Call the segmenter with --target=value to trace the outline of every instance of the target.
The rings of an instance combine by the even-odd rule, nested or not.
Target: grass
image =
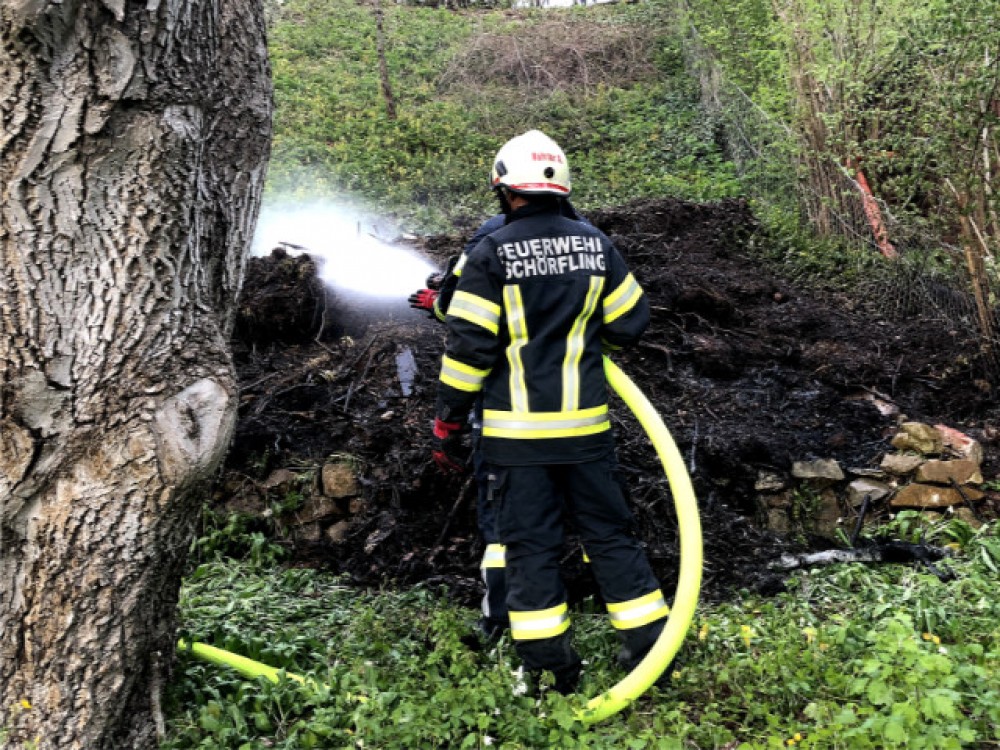
[[[271,201],[323,198],[360,200],[413,231],[446,231],[455,223],[492,214],[496,205],[487,187],[490,159],[507,139],[530,128],[540,128],[557,140],[571,157],[575,200],[581,208],[595,208],[643,197],[722,198],[739,192],[733,172],[714,139],[715,123],[700,108],[698,87],[684,72],[679,48],[672,40],[662,6],[651,3],[549,11],[473,10],[458,12],[419,6],[383,5],[386,57],[398,118],[388,116],[379,82],[374,9],[350,0],[288,0],[271,28],[269,41],[276,97],[275,133],[266,194]],[[605,72],[625,53],[636,61],[611,76]],[[519,65],[500,67],[516,47]],[[525,81],[515,80],[520,71],[538,71]],[[509,53],[497,58],[497,47]]]
[[[505,639],[493,650],[476,652],[461,643],[479,613],[451,604],[443,592],[432,589],[358,591],[337,578],[307,569],[284,569],[262,555],[203,563],[187,580],[181,599],[184,637],[213,644],[329,685],[316,693],[287,680],[277,685],[248,681],[229,671],[183,655],[168,699],[169,735],[161,750],[192,748],[646,748],[950,748],[995,746],[1000,737],[1000,603],[996,596],[1000,558],[1000,531],[995,524],[974,534],[954,521],[940,524],[940,539],[959,539],[953,580],[944,582],[922,569],[904,566],[836,566],[803,573],[791,580],[788,592],[768,599],[742,592],[730,602],[700,607],[667,686],[653,688],[630,709],[594,726],[581,725],[575,710],[623,676],[612,664],[617,643],[605,618],[591,605],[574,614],[577,646],[588,662],[580,695],[566,698],[548,691],[540,702],[514,694],[512,643]]]

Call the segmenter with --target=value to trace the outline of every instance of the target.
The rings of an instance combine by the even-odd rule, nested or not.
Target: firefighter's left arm
[[[502,271],[491,241],[487,238],[468,256],[456,289],[447,310],[446,324],[448,329],[447,343],[439,378],[436,417],[445,422],[463,421],[501,352],[500,327],[502,315]]]
[[[603,313],[603,321],[600,334],[603,345],[608,349],[615,350],[632,345],[638,341],[650,323],[650,309],[648,299],[637,281],[629,270],[619,252],[606,237],[602,237],[608,248],[607,257],[608,265],[606,285],[606,293],[602,301]]]

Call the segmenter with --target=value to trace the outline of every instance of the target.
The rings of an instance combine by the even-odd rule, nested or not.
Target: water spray
[[[307,253],[319,262],[319,277],[327,285],[350,296],[403,300],[414,290],[424,286],[427,276],[436,270],[429,261],[409,248],[381,237],[387,231],[399,236],[394,227],[373,225],[370,217],[361,211],[328,202],[268,205],[262,209],[252,246],[253,255],[265,255],[278,246]]]
[[[636,668],[612,688],[592,699],[576,715],[586,724],[598,722],[619,712],[637,699],[660,677],[680,648],[693,619],[700,592],[702,565],[702,541],[700,519],[695,494],[684,460],[667,428],[653,406],[628,376],[605,356],[604,367],[608,383],[623,400],[636,417],[651,440],[664,468],[674,500],[680,534],[680,566],[672,609],[657,641]],[[205,644],[180,641],[177,647],[211,663],[230,667],[251,680],[261,676],[276,684],[284,676],[314,689],[319,686],[310,680]]]

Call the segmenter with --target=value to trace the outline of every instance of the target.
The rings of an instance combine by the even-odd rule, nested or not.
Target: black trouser
[[[564,539],[564,511],[573,520],[622,643],[631,652],[644,652],[654,643],[668,610],[640,543],[631,532],[632,519],[618,477],[613,453],[601,459],[578,464],[490,467],[491,488],[500,499],[497,530],[500,541],[506,545],[507,601],[517,652],[528,670],[549,669],[557,674],[579,669],[579,658],[571,647],[565,589],[559,573],[559,561]]]
[[[505,551],[497,536],[497,502],[489,484],[489,468],[482,454],[482,396],[476,400],[471,418],[472,426],[472,457],[474,474],[477,487],[477,524],[485,547],[480,569],[485,590],[481,605],[483,618],[480,624],[484,633],[489,636],[499,636],[509,625],[506,600],[507,587],[506,582]]]

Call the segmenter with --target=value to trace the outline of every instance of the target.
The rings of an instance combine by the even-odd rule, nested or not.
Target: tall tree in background
[[[159,692],[174,649],[175,609],[183,563],[199,508],[198,487],[216,466],[228,443],[235,420],[237,391],[227,341],[246,254],[259,207],[270,143],[271,91],[260,0],[234,0],[127,3],[122,0],[0,0],[0,533],[0,746],[15,748],[145,748],[156,746]]]

